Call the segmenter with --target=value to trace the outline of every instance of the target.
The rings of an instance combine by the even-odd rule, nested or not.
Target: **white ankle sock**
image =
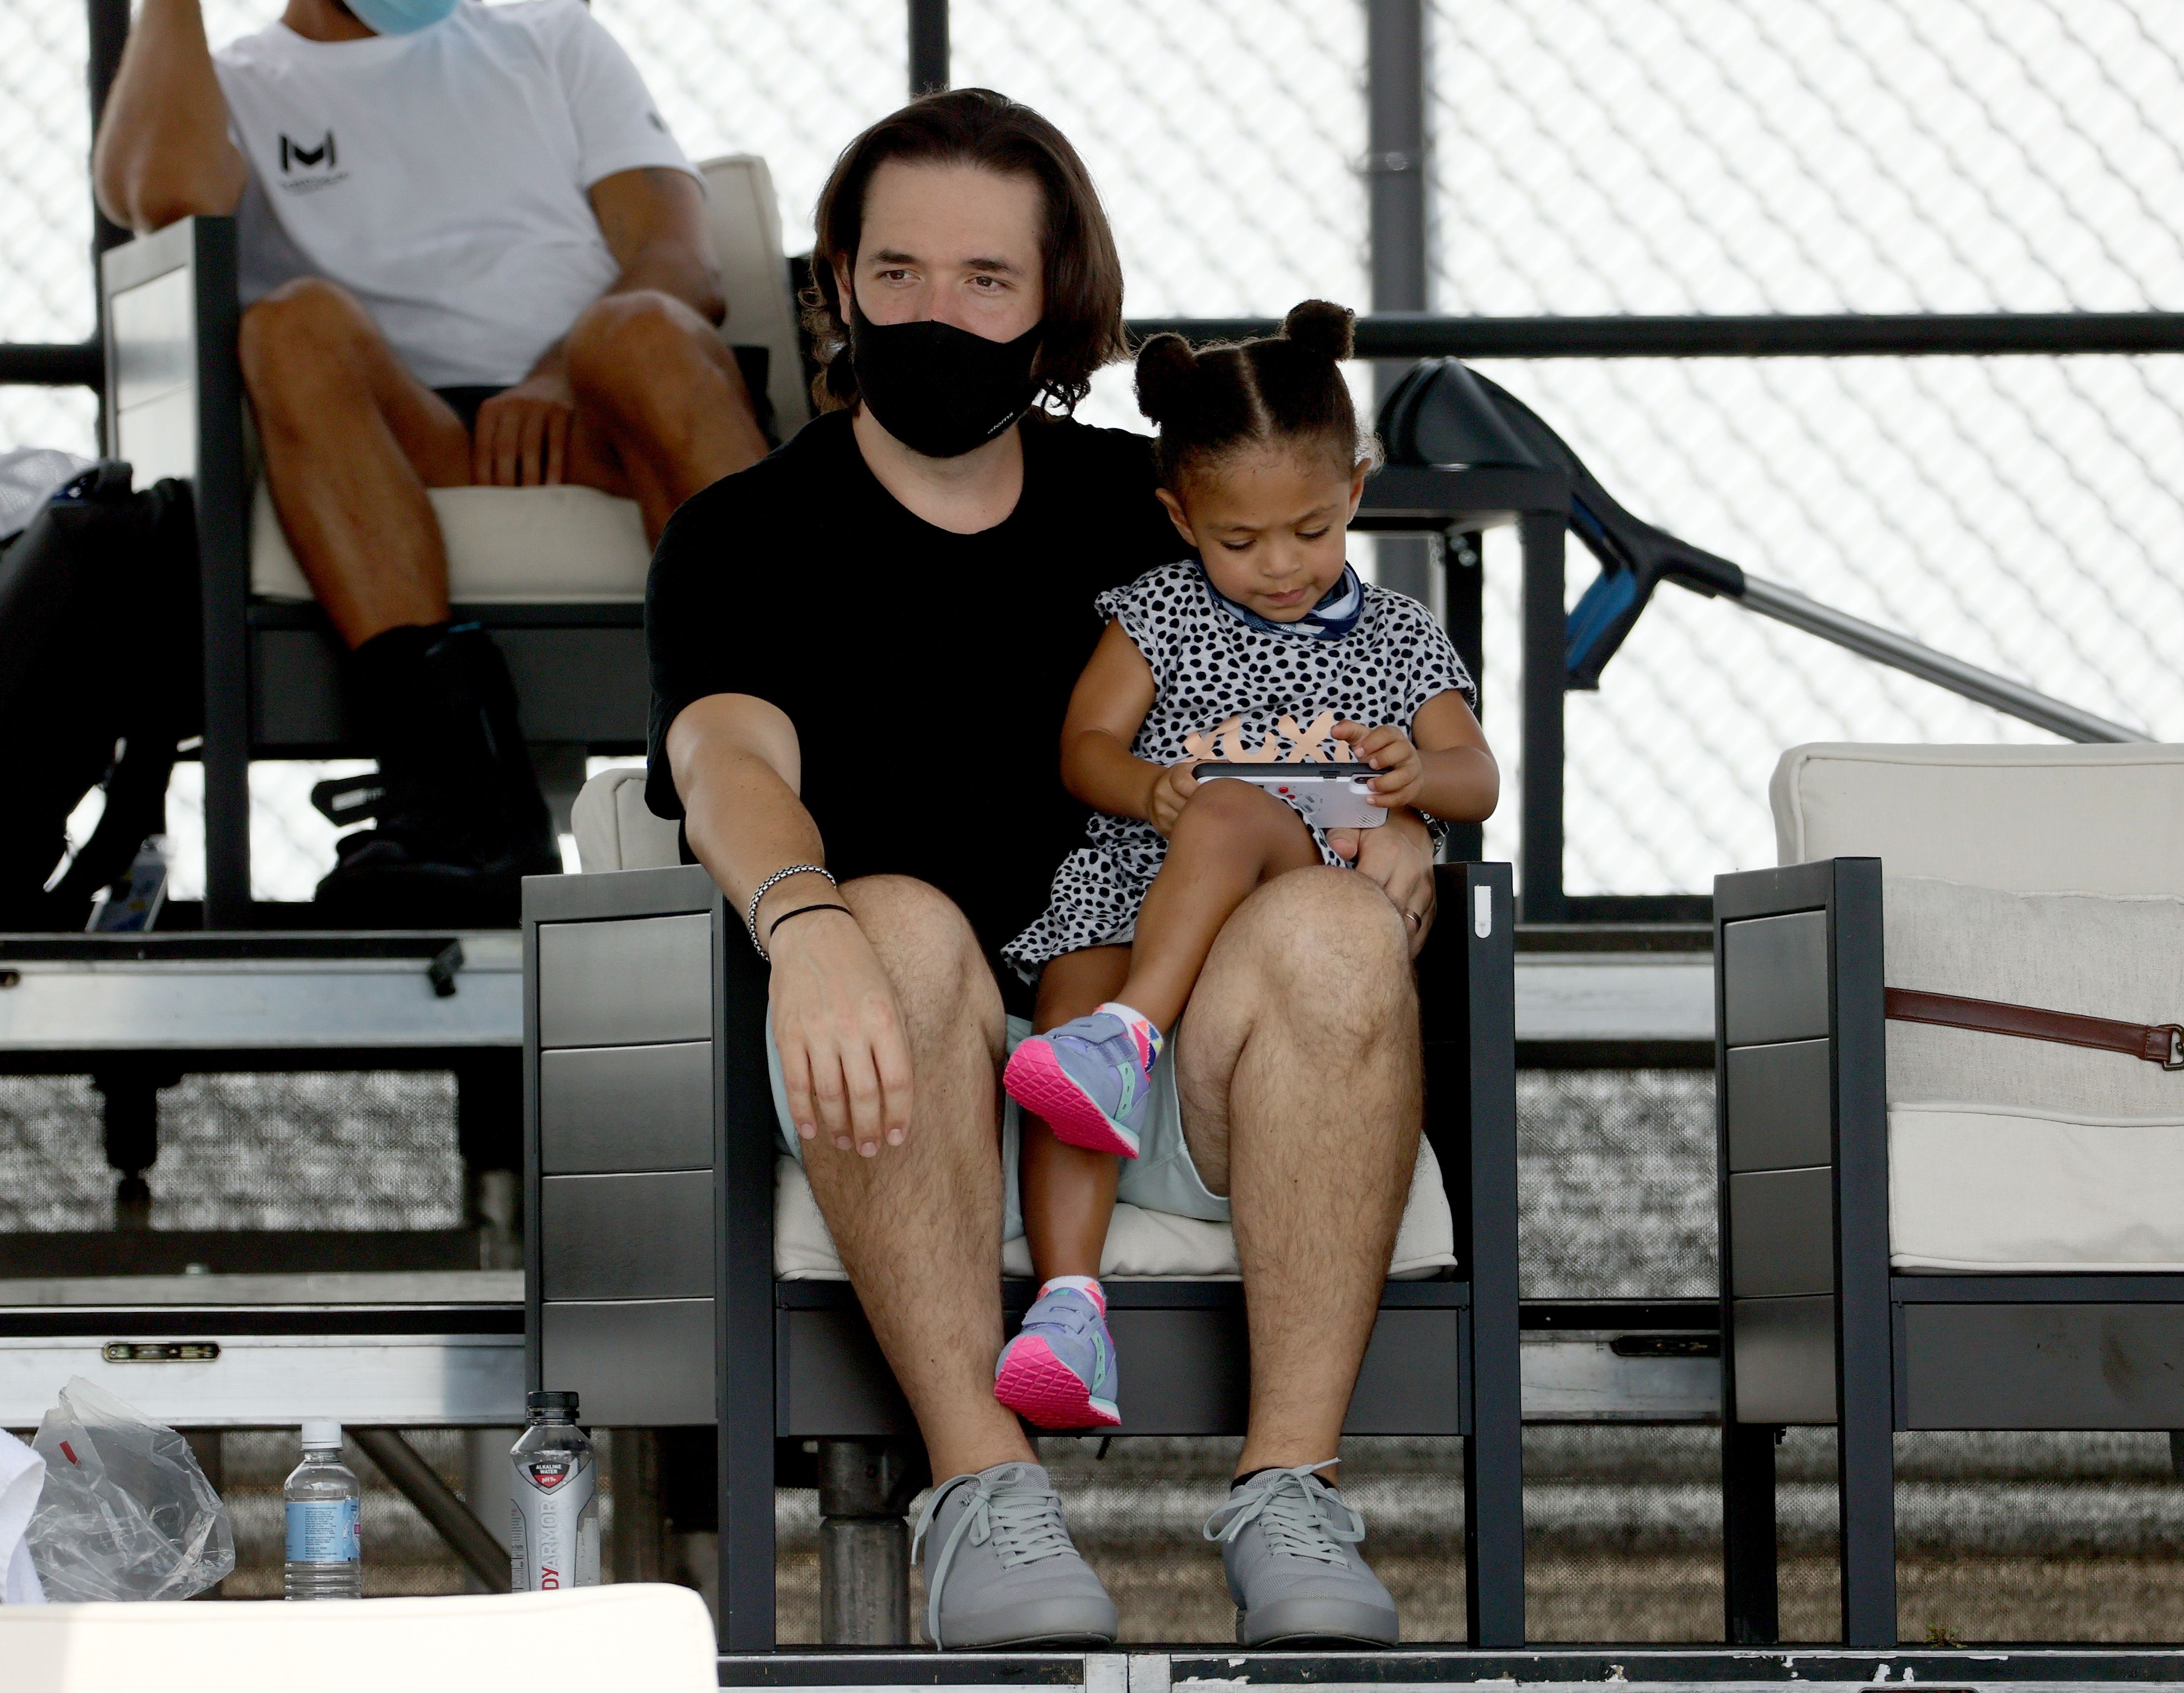
[[[1115,1016],[1128,1023],[1138,1026],[1144,1031],[1153,1061],[1156,1061],[1165,1044],[1165,1038],[1161,1029],[1149,1018],[1131,1006],[1118,1001],[1107,1001],[1096,1007],[1096,1011]],[[1147,1067],[1149,1072],[1152,1065],[1149,1062]]]
[[[1097,1278],[1075,1275],[1065,1275],[1050,1278],[1042,1284],[1039,1292],[1041,1297],[1057,1289],[1072,1289],[1088,1295],[1104,1317],[1106,1307],[1104,1292]]]

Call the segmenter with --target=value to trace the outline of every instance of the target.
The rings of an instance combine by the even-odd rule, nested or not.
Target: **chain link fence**
[[[2184,19],[2141,0],[1793,0],[1757,10],[1724,0],[1446,0],[1428,11],[1435,309],[1490,314],[2120,309],[2184,304]],[[2020,358],[1503,361],[1485,368],[1548,417],[1632,510],[1765,576],[2157,735],[2184,736],[2184,677],[2161,643],[2184,606],[2174,554],[2184,478],[2184,359]],[[1092,9],[959,0],[951,14],[955,80],[1000,87],[1046,110],[1080,146],[1112,210],[1136,315],[1277,314],[1307,294],[1367,304],[1363,8],[1279,0],[1146,0]],[[2038,732],[1812,640],[1669,588],[1569,722],[1568,886],[1574,894],[1702,890],[1719,871],[1772,861],[1764,782],[1781,748],[1809,738],[2035,740]],[[692,156],[753,150],[770,162],[792,251],[808,246],[811,203],[840,145],[899,102],[906,79],[905,14],[895,0],[596,0]],[[73,339],[91,326],[82,16],[64,6],[10,8],[0,25],[0,332],[18,339]],[[332,850],[305,797],[319,767],[276,766],[254,780],[259,897],[304,898]],[[1495,536],[1488,544],[1487,722],[1507,760],[1519,761],[1515,549]],[[81,391],[0,388],[0,442],[91,450],[94,404]],[[206,0],[215,43],[270,21],[280,0]],[[1098,383],[1087,416],[1134,426],[1125,370]],[[194,771],[178,772],[173,828],[194,833]],[[1490,852],[1515,855],[1512,806],[1488,827]],[[1573,549],[1572,597],[1591,572]]]

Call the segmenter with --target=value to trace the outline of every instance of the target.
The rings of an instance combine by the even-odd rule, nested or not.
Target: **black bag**
[[[0,747],[5,747],[13,797],[0,826],[0,931],[83,928],[92,898],[123,877],[147,836],[164,832],[165,792],[180,742],[202,733],[201,619],[193,511],[188,484],[170,479],[132,493],[129,465],[108,460],[70,482],[0,554]],[[93,787],[103,787],[106,808],[93,833],[50,889],[45,886],[66,853],[65,820]]]

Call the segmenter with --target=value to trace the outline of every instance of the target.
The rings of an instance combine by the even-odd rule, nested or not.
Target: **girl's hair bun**
[[[1185,407],[1197,372],[1198,356],[1184,337],[1170,331],[1154,336],[1140,348],[1136,359],[1136,393],[1140,413],[1156,423],[1167,423]]]
[[[1301,351],[1339,362],[1351,356],[1355,315],[1349,308],[1318,299],[1304,301],[1292,309],[1284,320],[1282,336]]]

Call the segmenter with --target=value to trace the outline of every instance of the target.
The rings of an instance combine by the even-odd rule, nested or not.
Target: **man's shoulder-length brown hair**
[[[1041,234],[1045,274],[1044,332],[1035,367],[1042,401],[1067,414],[1088,392],[1094,371],[1128,354],[1122,315],[1123,278],[1112,234],[1089,173],[1073,148],[1052,124],[1032,109],[989,90],[967,87],[924,96],[864,131],[841,153],[817,203],[811,281],[803,295],[804,319],[821,368],[812,387],[821,410],[844,408],[856,400],[845,304],[838,297],[834,258],[853,259],[859,246],[865,198],[872,175],[886,161],[979,168],[1006,175],[1029,175],[1042,186],[1045,224]]]

